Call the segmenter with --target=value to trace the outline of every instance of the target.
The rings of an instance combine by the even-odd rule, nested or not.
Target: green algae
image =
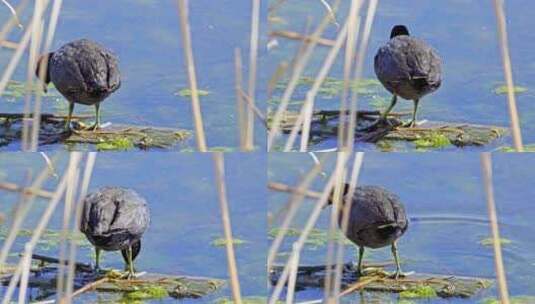
[[[507,85],[502,85],[495,87],[493,90],[493,92],[497,95],[507,94],[508,93],[508,89]],[[528,91],[529,90],[525,87],[519,86],[515,86],[513,87],[513,91],[515,94],[524,93]]]
[[[95,145],[98,151],[125,151],[134,148],[134,145],[132,141],[128,138],[116,138],[108,141],[104,141]]]
[[[318,95],[324,98],[329,99],[340,96],[342,94],[344,87],[344,80],[331,77],[326,77],[318,91]],[[377,94],[382,86],[379,81],[375,79],[361,79],[357,81],[354,80],[349,83],[349,88],[361,95],[370,95]],[[299,87],[309,87],[313,84],[315,80],[313,77],[303,76],[298,80],[297,85]],[[281,80],[274,88],[281,90],[285,89],[288,83],[288,80]]]
[[[498,151],[503,152],[517,152],[515,148],[510,146],[503,146],[499,148],[498,147]],[[530,144],[528,145],[524,145],[523,147],[523,151],[526,152],[535,152],[535,144]]]
[[[49,251],[56,248],[60,246],[61,240],[61,231],[46,229],[43,233],[41,237],[37,243],[37,248],[43,251]],[[69,241],[73,241],[80,247],[90,248],[92,246],[82,233],[76,232],[68,232],[66,238]],[[29,238],[33,235],[33,231],[29,229],[20,229],[17,234],[17,238]],[[7,237],[8,231],[6,228],[0,227],[0,240],[3,240]]]
[[[156,285],[152,286],[144,286],[138,290],[131,292],[126,293],[125,298],[129,299],[130,300],[139,300],[160,299],[165,298],[169,296],[169,295],[168,291],[164,288],[160,286]]]
[[[40,95],[47,97],[58,97],[60,96],[55,89],[54,85],[51,82],[48,86],[48,91],[46,94],[43,90],[42,84],[38,82],[27,88],[27,84],[24,82],[10,80],[7,85],[2,95],[8,99],[14,101],[23,98],[28,90],[31,94]]]
[[[493,246],[494,240],[493,242],[493,238],[490,237],[488,238],[483,239],[478,243],[484,246]],[[512,241],[508,239],[504,238],[501,238],[500,237],[499,242],[502,246],[504,245],[508,245],[512,243]]]
[[[434,148],[436,149],[445,147],[451,145],[451,143],[448,137],[444,135],[437,132],[433,132],[428,135],[419,139],[418,139],[413,142],[418,150],[418,148],[423,148],[425,149],[430,148]]]
[[[224,237],[220,237],[213,240],[212,239],[211,245],[217,247],[221,247],[226,246],[227,242],[227,241]],[[236,246],[242,245],[248,243],[248,241],[236,238],[233,238],[232,240],[232,244]]]
[[[438,296],[436,292],[433,288],[429,286],[422,285],[399,293],[399,297],[402,299],[427,299],[434,298]]]
[[[182,97],[188,97],[192,96],[192,90],[188,88],[183,88],[174,94]],[[197,92],[198,96],[206,96],[212,93],[210,91],[198,89]]]

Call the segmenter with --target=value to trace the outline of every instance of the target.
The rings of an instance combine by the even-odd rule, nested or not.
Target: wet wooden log
[[[156,288],[160,290],[165,290],[165,296],[175,298],[197,298],[205,296],[216,291],[224,285],[225,281],[220,279],[194,276],[162,274],[156,273],[139,273],[137,277],[130,280],[126,279],[122,276],[122,272],[115,270],[109,270],[105,273],[95,273],[90,265],[82,263],[76,262],[76,273],[74,281],[74,287],[78,290],[87,291],[91,290],[99,292],[108,292],[129,294],[130,293],[147,291],[149,297],[150,291]],[[31,288],[37,288],[43,299],[54,294],[57,286],[58,264],[61,262],[57,258],[33,254],[32,259],[40,262],[40,265],[32,267],[28,285]],[[6,268],[0,274],[0,284],[5,286],[8,285],[15,269],[14,267]]]
[[[178,143],[185,140],[191,136],[191,132],[183,129],[165,128],[149,126],[145,126],[114,124],[95,131],[88,129],[92,116],[72,116],[72,131],[66,133],[63,128],[65,123],[66,117],[61,115],[45,113],[41,115],[41,123],[39,137],[39,145],[46,145],[59,143],[70,144],[85,144],[96,145],[96,150],[126,150],[136,148],[145,150],[154,148],[167,149],[172,147]],[[22,130],[22,122],[24,118],[24,114],[18,113],[0,113],[0,146],[7,145],[13,142],[21,140]]]
[[[388,123],[384,123],[374,127],[370,127],[372,123],[380,116],[380,111],[357,111],[357,127],[355,131],[355,141],[362,142],[376,143],[380,141],[397,141],[414,142],[420,140],[434,139],[438,136],[447,139],[449,144],[459,147],[470,146],[482,146],[490,143],[507,134],[507,129],[503,127],[488,125],[484,125],[450,122],[434,122],[426,121],[414,128],[402,127],[403,124],[401,118],[411,115],[407,112],[395,113],[391,113],[388,118]],[[338,133],[338,127],[340,112],[336,110],[330,110],[328,111],[317,111],[313,113],[310,135],[311,134],[311,142],[319,142],[325,139],[336,137]],[[299,113],[293,112],[285,112],[283,116],[281,127],[282,132],[289,133],[297,119]],[[268,123],[272,121],[270,116]]]
[[[396,280],[389,277],[381,268],[388,263],[377,263],[364,265],[365,268],[372,267],[377,271],[372,271],[364,276],[359,277],[353,263],[345,263],[342,269],[342,278],[341,285],[343,289],[349,288],[357,283],[362,282],[357,290],[362,290],[382,292],[399,293],[406,291],[418,290],[423,287],[430,287],[435,291],[437,296],[444,298],[457,297],[467,298],[475,295],[481,290],[489,287],[493,284],[493,280],[484,278],[451,275],[435,274],[426,274],[422,273],[412,274]],[[326,265],[301,265],[298,269],[296,284],[296,290],[303,290],[307,288],[323,288],[325,283],[326,269]],[[270,281],[274,285],[282,273],[285,265],[274,265],[270,271]]]

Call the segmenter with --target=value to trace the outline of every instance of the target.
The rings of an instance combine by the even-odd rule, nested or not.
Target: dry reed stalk
[[[294,302],[294,298],[298,268],[300,256],[300,252],[298,248],[296,243],[295,242],[292,246],[292,257],[290,261],[289,260],[290,266],[290,272],[288,280],[288,284],[286,302],[288,304],[293,304]]]
[[[62,4],[62,0],[54,0],[51,13],[47,34],[44,47],[42,52],[46,57],[49,52],[51,48]],[[33,117],[31,138],[30,147],[30,151],[37,151],[41,119],[41,106],[42,94],[36,94],[36,99],[34,104]],[[48,60],[43,60],[44,64],[41,65],[39,71],[39,79],[44,79],[46,70],[47,70]]]
[[[190,88],[191,92],[192,108],[194,118],[195,132],[198,150],[201,152],[207,152],[207,148],[206,143],[199,97],[198,94],[197,78],[195,68],[194,58],[192,48],[191,35],[189,21],[188,0],[178,0],[179,15],[183,49]]]
[[[297,32],[284,30],[276,30],[278,31],[274,31],[270,32],[270,36],[274,36],[281,37],[293,40],[298,40],[303,41],[309,43],[313,41],[313,40],[314,39],[307,35],[303,35]],[[318,44],[324,46],[330,47],[334,46],[334,41],[330,39],[320,37],[317,41]]]
[[[371,31],[376,10],[378,2],[377,0],[370,0],[369,3],[366,17],[363,32],[362,40],[360,44],[357,53],[356,65],[354,75],[354,80],[357,84],[361,80],[362,76],[366,52]],[[357,120],[357,116],[358,94],[357,90],[352,90],[351,96],[351,100],[349,121],[349,125],[347,129],[347,139],[346,148],[353,150],[354,135],[354,131],[356,127]]]
[[[291,97],[306,66],[311,57],[319,39],[322,35],[329,22],[329,16],[326,14],[316,29],[311,36],[311,43],[307,44],[305,49],[297,56],[290,79],[286,87],[277,110],[274,115],[272,124],[268,134],[268,139],[267,150],[271,151],[274,142],[280,131],[280,125],[284,114],[289,104]],[[338,0],[333,7],[337,8],[340,1]]]
[[[497,216],[494,198],[493,187],[491,153],[485,152],[480,155],[484,182],[485,191],[487,199],[487,205],[492,235],[496,273],[501,304],[509,304],[509,295],[508,290],[505,270],[503,262]]]
[[[252,0],[251,27],[250,44],[249,65],[248,96],[250,97],[252,105],[255,105],[256,85],[257,61],[258,50],[259,34],[260,4],[260,0]],[[254,115],[253,107],[249,106],[247,112],[246,145],[246,150],[251,151],[254,149]]]
[[[246,136],[245,132],[246,128],[245,112],[245,106],[241,92],[242,92],[242,85],[243,79],[242,70],[243,66],[242,61],[241,51],[239,48],[235,48],[235,90],[237,106],[238,122],[240,145],[240,151],[247,151],[246,142]]]
[[[16,49],[18,47],[18,43],[13,42],[9,41],[0,41],[0,47],[3,47],[12,49]]]
[[[62,303],[70,303],[70,298],[64,296],[67,286],[66,276],[68,273],[68,266],[65,262],[67,252],[67,243],[70,229],[72,212],[74,205],[74,200],[79,180],[79,168],[77,168],[69,172],[68,183],[65,196],[64,212],[63,219],[63,224],[60,236],[59,264],[58,268],[59,270],[57,278],[57,299]],[[79,152],[71,152],[74,153],[81,153]]]
[[[43,19],[44,11],[43,0],[36,0],[35,2],[33,14],[32,18],[31,35],[27,73],[26,89],[24,103],[24,112],[22,135],[22,150],[27,152],[30,148],[30,110],[33,92],[32,91],[34,75],[40,48],[44,20]],[[40,95],[38,92],[36,96]]]
[[[268,126],[267,121],[265,116],[260,109],[258,109],[252,100],[250,96],[249,96],[243,91],[241,91],[242,97],[247,103],[248,108],[252,109],[254,115],[256,115],[258,119],[260,119],[262,123],[266,128],[266,130]]]
[[[0,42],[3,42],[7,41],[5,40],[7,36],[11,31],[15,25],[20,25],[20,21],[18,20],[17,20],[16,16],[12,15],[10,19],[5,23],[0,31]],[[16,14],[20,15],[24,9],[28,6],[29,0],[23,0],[21,1],[20,1],[15,10]]]
[[[224,158],[222,152],[214,152],[213,157],[216,176],[216,182],[218,191],[221,213],[222,222],[226,241],[225,245],[227,254],[227,259],[229,274],[231,282],[231,287],[234,303],[241,304],[242,302],[241,297],[240,286],[233,244],[232,230],[226,191],[225,179]]]
[[[73,228],[72,233],[76,233],[80,231],[79,227],[83,209],[83,200],[87,194],[97,154],[96,152],[89,152],[87,156],[86,162],[82,179],[81,187],[75,211],[74,227]],[[73,238],[70,243],[69,252],[68,266],[67,281],[67,286],[66,290],[65,297],[68,301],[72,300],[76,293],[77,292],[73,293],[73,284],[75,275],[76,257],[76,249],[77,247],[76,242]]]
[[[504,0],[494,0],[494,7],[497,20],[498,34],[500,42],[500,47],[502,55],[502,61],[507,87],[508,106],[514,146],[518,153],[523,151],[522,139],[516,101],[512,71],[512,67],[509,49],[504,8]]]
[[[276,87],[279,80],[280,79],[284,76],[289,66],[288,62],[284,61],[279,63],[276,70],[271,77],[268,83],[267,94],[267,100],[271,99],[273,91],[274,91]]]
[[[345,235],[347,231],[349,223],[349,217],[351,210],[352,205],[351,200],[355,191],[357,185],[361,167],[363,162],[364,154],[363,152],[357,152],[355,155],[349,184],[350,186],[349,190],[345,198],[343,197],[341,198],[346,200],[342,212],[342,218],[340,228],[343,234]],[[336,259],[336,263],[334,271],[334,285],[333,294],[337,297],[335,301],[337,302],[341,287],[342,271],[344,252],[345,247],[343,241],[339,239],[338,243]]]
[[[342,184],[346,178],[346,171],[344,167],[341,173],[336,176],[335,184],[333,188],[334,199],[332,201],[329,224],[327,235],[327,239],[326,270],[324,285],[324,301],[327,303],[337,303],[337,298],[335,293],[333,296],[334,286],[334,279],[335,273],[333,268],[334,258],[336,253],[334,243],[337,230],[339,212],[341,204],[341,198],[343,195],[343,189]],[[337,152],[339,158],[349,159],[349,154],[346,152]],[[339,241],[343,243],[340,239]]]
[[[315,79],[311,88],[307,93],[305,102],[301,110],[300,117],[303,125],[302,130],[300,152],[306,152],[308,144],[311,119],[316,95],[330,70],[337,56],[340,49],[344,43],[346,38],[348,27],[348,23],[346,22],[339,33],[335,42],[335,46],[329,51],[318,74]],[[298,132],[300,124],[296,123],[291,133]],[[293,146],[293,142],[292,144],[289,146]]]
[[[35,193],[36,191],[29,192],[25,191],[21,191],[21,200],[18,204],[21,206],[20,213],[17,213],[13,220],[11,224],[10,230],[3,243],[2,248],[0,252],[0,269],[5,265],[9,252],[14,241],[28,211],[33,203],[33,200],[36,195]],[[49,174],[50,170],[47,166],[46,168],[41,171],[41,172],[32,184],[29,189],[35,189],[40,188]],[[54,197],[53,193],[50,199]]]
[[[321,212],[327,201],[333,188],[337,175],[342,171],[345,166],[345,161],[338,157],[335,169],[333,173],[329,178],[327,183],[323,190],[321,198],[317,202],[307,221],[303,230],[300,235],[299,239],[297,240],[296,245],[299,251],[302,249],[309,234],[319,217]],[[285,284],[288,279],[290,267],[290,263],[287,263],[285,266],[269,300],[269,304],[275,304],[279,297]],[[290,262],[293,256],[293,253],[289,260]]]
[[[29,187],[21,187],[16,184],[7,182],[3,182],[1,183],[0,184],[0,189],[3,190],[11,191],[16,192],[20,192],[27,195],[31,194],[37,196],[44,198],[51,198],[53,194],[52,192],[40,189]]]
[[[287,211],[281,225],[279,227],[279,231],[276,236],[272,243],[268,252],[267,265],[269,270],[272,266],[274,262],[278,251],[286,234],[288,229],[300,206],[305,196],[304,194],[306,190],[315,178],[322,170],[323,163],[321,162],[314,165],[314,167],[304,176],[302,180],[298,185],[296,189],[292,194],[286,206]]]
[[[21,260],[21,276],[19,286],[19,292],[18,303],[26,303],[26,293],[29,280],[29,276],[31,264],[31,253],[33,249],[30,243],[25,244],[25,248],[23,256]]]
[[[338,130],[338,150],[344,150],[344,140],[346,133],[346,126],[344,122],[348,119],[346,113],[348,105],[347,99],[350,86],[352,71],[355,59],[355,50],[357,46],[359,32],[360,30],[360,18],[359,13],[363,3],[361,0],[352,0],[348,17],[348,32],[344,60],[343,85],[342,96],[340,106],[340,122]]]
[[[274,182],[269,182],[268,184],[268,188],[272,190],[283,192],[291,193],[294,194],[294,193],[303,194],[307,197],[309,198],[318,199],[322,196],[320,192],[310,191],[312,190],[301,191],[297,188],[288,186],[288,185],[282,183]]]
[[[22,25],[19,18],[18,17],[16,9],[6,0],[1,0],[8,8],[10,11],[12,15],[12,18],[15,19],[18,24],[19,27],[22,28]]]
[[[67,183],[67,172],[72,169],[77,161],[77,155],[72,154],[69,162],[69,166],[66,172],[63,176],[56,190],[45,211],[42,215],[39,222],[36,227],[29,242],[27,244],[31,250],[25,252],[25,257],[30,256],[35,246],[42,235],[51,217],[62,197],[65,191]],[[24,257],[18,265],[14,276],[11,278],[8,289],[4,298],[2,304],[8,304],[11,300],[12,294],[22,274]],[[26,288],[26,286],[19,286],[19,289]]]

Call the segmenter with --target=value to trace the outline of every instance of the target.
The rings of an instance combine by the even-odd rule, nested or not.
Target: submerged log
[[[489,279],[473,277],[451,275],[435,274],[410,274],[405,277],[397,279],[391,279],[381,268],[388,263],[365,264],[364,267],[373,267],[375,270],[363,276],[359,277],[353,263],[345,263],[342,268],[342,276],[341,287],[350,291],[354,285],[358,286],[353,290],[361,290],[396,293],[418,290],[424,287],[433,289],[437,296],[444,298],[455,297],[469,298],[475,295],[480,291],[489,287],[493,284],[493,280]],[[327,267],[324,265],[300,265],[298,269],[296,284],[296,290],[303,290],[307,288],[324,288]],[[274,286],[284,270],[284,265],[274,265],[270,271],[270,281]],[[346,294],[349,292],[344,292],[341,294]]]
[[[141,273],[135,278],[130,280],[126,279],[122,276],[122,272],[115,270],[110,270],[105,273],[94,273],[93,269],[90,265],[76,262],[74,286],[78,291],[74,293],[77,295],[83,292],[90,291],[120,293],[125,294],[127,298],[134,299],[147,299],[155,296],[154,291],[158,291],[158,298],[168,297],[177,298],[197,298],[205,296],[214,292],[220,288],[225,284],[224,280],[212,278],[180,275],[174,275],[154,273]],[[57,278],[59,270],[57,266],[60,262],[57,258],[33,254],[32,259],[38,261],[40,265],[32,267],[28,284],[29,288],[33,288],[38,289],[38,298],[42,300],[55,294],[57,283]],[[12,267],[10,268],[5,268],[4,272],[0,272],[0,284],[7,286],[16,268]]]
[[[489,144],[507,133],[507,128],[489,125],[483,125],[449,122],[424,122],[414,128],[402,127],[401,118],[411,115],[407,112],[397,113],[391,113],[388,118],[388,122],[371,128],[371,124],[380,116],[380,111],[357,111],[357,126],[355,132],[355,141],[373,143],[389,141],[397,141],[414,142],[418,148],[441,148],[448,145],[453,145],[458,147],[471,146],[481,146]],[[310,135],[311,135],[311,142],[319,142],[325,139],[338,136],[339,111],[332,111],[317,111],[313,113]],[[283,116],[281,127],[282,132],[289,133],[298,118],[298,112],[285,112]],[[268,122],[272,121],[271,116]]]
[[[134,148],[144,149],[159,148],[163,149],[170,148],[176,144],[190,137],[191,132],[187,130],[147,126],[125,125],[118,124],[105,127],[95,131],[88,129],[89,124],[88,122],[93,116],[73,116],[71,121],[72,123],[72,131],[66,133],[63,129],[66,118],[65,116],[45,113],[41,115],[41,121],[39,137],[39,145],[44,145],[60,143],[71,144],[87,144],[96,145],[96,150],[126,150]],[[24,115],[19,113],[0,113],[0,146],[4,146],[21,139],[22,133],[22,123],[24,119]]]

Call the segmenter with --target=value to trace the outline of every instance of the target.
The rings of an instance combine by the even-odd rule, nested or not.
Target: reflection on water
[[[496,20],[492,3],[482,5],[479,1],[461,0],[440,1],[410,0],[400,5],[394,1],[379,2],[370,38],[364,69],[364,78],[375,78],[373,67],[373,58],[378,48],[388,40],[391,28],[394,24],[406,24],[413,35],[421,38],[437,49],[443,60],[443,82],[441,88],[434,93],[423,98],[419,111],[419,119],[426,119],[434,121],[448,121],[504,126],[509,126],[506,96],[495,94],[494,90],[496,86],[503,84],[504,80],[496,29]],[[528,143],[535,142],[535,109],[531,101],[535,90],[531,82],[535,69],[535,54],[529,50],[533,49],[534,34],[532,30],[535,21],[524,12],[534,8],[534,1],[520,0],[506,3],[507,22],[515,82],[521,86],[527,87],[528,92],[516,95],[524,139]],[[303,32],[309,15],[313,17],[313,29],[325,12],[320,0],[311,4],[307,1],[286,1],[276,13],[281,20],[272,27]],[[290,60],[299,44],[279,37],[279,47],[269,52],[269,58],[272,67],[282,60]],[[378,93],[360,96],[359,107],[366,109],[374,109],[379,104],[383,109],[389,101],[389,93],[382,87]],[[327,48],[319,47],[304,75],[315,76],[327,52]],[[316,109],[339,109],[339,98],[317,98]],[[343,56],[339,56],[329,76],[343,78]],[[510,138],[486,147],[475,147],[462,149],[479,151],[493,149],[502,144],[510,145]],[[331,139],[315,145],[315,149],[334,148],[337,140]],[[396,111],[410,110],[413,102],[399,101]],[[350,3],[342,0],[342,8],[338,17],[340,23],[344,18]],[[330,25],[323,36],[331,38],[336,37],[336,26]],[[375,150],[372,145],[361,145],[358,149]]]
[[[482,245],[481,241],[491,236],[480,170],[479,154],[395,154],[366,154],[358,183],[383,186],[399,195],[411,220],[408,230],[398,243],[404,271],[471,276],[494,278],[493,248]],[[532,155],[509,155],[496,155],[493,160],[495,195],[499,218],[501,237],[512,241],[503,246],[504,260],[511,296],[535,295],[535,241],[531,219],[535,214],[530,203],[533,192],[532,181],[535,174],[532,169],[535,159]],[[307,154],[270,154],[269,169],[269,180],[295,185],[313,165],[312,159]],[[301,256],[301,264],[325,264],[326,251],[325,247],[308,247]],[[483,292],[474,299],[433,300],[432,303],[472,303],[481,299],[495,296],[496,291],[494,287]],[[287,195],[271,192],[268,202],[268,210],[273,214],[287,201]],[[367,259],[382,261],[391,259],[390,249],[369,250]],[[298,300],[309,300],[321,298],[323,293],[318,289],[309,289],[296,294]],[[303,226],[313,205],[305,204],[304,211],[297,214],[297,229]],[[315,228],[328,229],[329,211],[324,211]],[[366,297],[380,297],[385,304],[397,298],[388,294],[366,293]],[[357,253],[353,246],[347,246],[345,261],[356,261]],[[319,178],[310,188],[319,190],[325,185],[327,178]],[[332,172],[335,158],[333,154],[328,161],[326,172]],[[282,251],[290,251],[291,243],[285,242]],[[360,303],[357,294],[350,302]],[[364,303],[378,303],[373,301]]]
[[[194,130],[189,99],[174,94],[179,90],[188,87],[187,75],[184,66],[176,1],[128,0],[110,1],[97,0],[89,2],[81,1],[64,2],[55,37],[53,48],[57,48],[69,41],[84,37],[100,42],[118,55],[123,79],[121,88],[104,102],[102,108],[102,122],[108,122],[171,127]],[[213,146],[237,147],[239,143],[234,90],[234,48],[240,47],[244,56],[248,55],[251,5],[249,1],[220,0],[216,6],[209,0],[190,1],[190,21],[199,87],[212,93],[200,99],[208,145]],[[0,100],[0,112],[23,112],[23,100],[10,101],[3,96]],[[53,99],[44,102],[44,111],[66,113],[67,107],[65,101]],[[27,60],[24,56],[12,79],[25,80]],[[13,54],[12,50],[0,49],[0,71],[4,69]],[[262,47],[259,53],[259,72],[258,83],[265,83],[263,76],[264,56]],[[263,147],[265,135],[260,123],[256,128],[256,145]],[[93,113],[93,107],[76,106],[76,113]],[[2,7],[0,11],[0,22],[6,19],[9,13]],[[195,146],[191,138],[187,143],[179,146],[179,150]],[[22,31],[15,30],[9,39],[18,40]],[[258,84],[258,98],[262,97],[264,87]],[[17,144],[3,148],[10,150],[18,150]],[[30,16],[30,8],[22,19],[27,20]],[[59,146],[46,146],[42,149],[57,149]],[[262,29],[266,18],[261,17]],[[10,1],[15,6],[19,1]]]
[[[215,239],[223,237],[223,233],[213,171],[213,164],[211,155],[154,153],[147,155],[132,153],[99,154],[89,190],[95,190],[105,185],[116,185],[133,188],[147,199],[151,209],[152,223],[143,238],[143,248],[135,263],[139,271],[209,277],[228,279],[225,248],[212,245]],[[265,296],[265,254],[266,250],[265,235],[266,194],[265,187],[265,167],[262,156],[236,153],[225,155],[226,179],[234,237],[247,241],[235,248],[243,295],[256,296]],[[43,168],[44,164],[39,154],[26,155],[1,153],[0,158],[0,179],[22,184],[27,170],[31,170],[34,176]],[[123,263],[120,253],[105,252],[101,266],[122,269]],[[17,195],[3,191],[0,212],[6,214],[17,200]],[[25,227],[33,228],[47,203],[39,199]],[[89,246],[82,246],[78,254],[78,260],[89,263],[94,261],[93,251]],[[228,284],[221,291],[207,298],[187,301],[193,303],[206,303],[220,297],[230,297]],[[62,212],[54,213],[51,229],[60,229]],[[36,252],[47,255],[57,255],[57,247],[47,248],[42,246]],[[80,297],[80,301],[94,302],[97,297],[94,292]],[[66,165],[67,155],[63,154],[58,169],[60,173]],[[53,189],[58,180],[52,179],[45,184],[45,189]],[[20,252],[24,246],[23,239],[19,239],[14,252]],[[97,296],[109,300],[110,295],[101,294]]]

